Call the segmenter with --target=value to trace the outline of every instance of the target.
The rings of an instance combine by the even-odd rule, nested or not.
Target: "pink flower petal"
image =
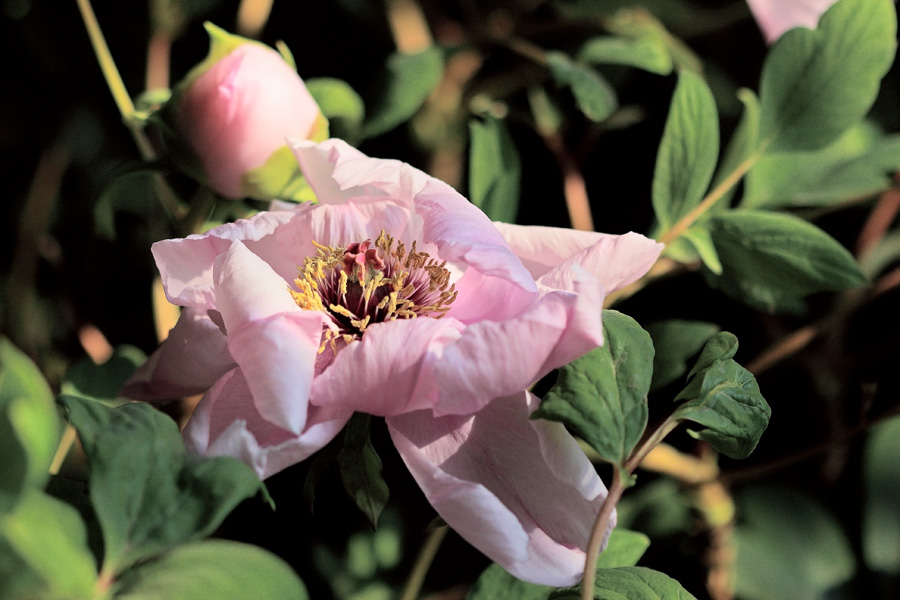
[[[483,321],[469,325],[459,340],[445,349],[442,358],[434,367],[440,398],[434,408],[436,415],[472,413],[479,410],[494,398],[524,389],[552,370],[584,354],[602,343],[601,315],[603,296],[596,282],[585,273],[585,281],[578,284],[579,294],[552,292],[515,317],[504,321]]]
[[[476,415],[433,418],[428,410],[387,418],[390,434],[404,461],[430,502],[445,521],[467,541],[518,578],[535,583],[557,586],[573,585],[583,574],[586,547],[592,527],[606,494],[606,489],[575,441],[559,423],[528,420],[539,400],[527,392],[496,399]]]
[[[341,349],[332,364],[314,380],[311,402],[321,406],[341,407],[380,416],[399,414],[431,406],[436,396],[435,383],[432,372],[441,359],[446,346],[459,338],[460,324],[452,319],[417,318],[408,320],[401,320],[369,326],[362,339]]]
[[[305,459],[324,446],[339,433],[352,413],[310,406],[308,422],[301,434],[295,435],[274,425],[257,412],[247,381],[239,369],[234,369],[221,378],[201,400],[183,431],[186,445],[189,451],[196,454],[231,456],[238,458],[254,468],[261,478],[266,478],[285,468]]]
[[[607,294],[611,293],[639,279],[653,266],[665,246],[639,234],[631,232],[620,236],[605,236],[592,245],[570,257],[537,280],[537,284],[550,288],[571,291],[575,289],[576,276],[573,269],[573,265],[579,265],[598,280]]]
[[[255,403],[261,415],[274,424],[295,433],[302,431],[307,421],[307,405],[325,316],[321,312],[300,310],[290,295],[287,284],[258,257],[239,242],[234,242],[229,250],[215,261],[214,277],[216,298],[227,333],[229,351],[246,376]]]
[[[816,27],[820,17],[836,0],[746,0],[760,28],[766,36],[767,42],[772,43],[788,30],[800,26],[806,27],[811,29]]]
[[[186,308],[164,342],[136,372],[121,390],[123,396],[136,400],[153,401],[171,400],[205,392],[220,377],[236,365],[227,348],[226,338],[218,327],[205,312],[190,308]]]
[[[464,264],[488,276],[505,280],[529,293],[535,292],[534,280],[486,215],[446,184],[433,179],[415,198],[415,211],[424,220],[422,238],[425,242],[433,244],[438,248],[439,258],[453,263]]]
[[[546,287],[572,291],[573,281],[569,273],[573,264],[580,264],[602,283],[606,293],[610,293],[640,278],[655,262],[664,246],[644,236],[632,232],[622,235],[615,235],[550,227],[513,225],[502,223],[494,224],[535,279]]]
[[[331,139],[317,144],[304,140],[291,140],[292,148],[305,177],[315,192],[319,204],[341,204],[362,199],[390,199],[397,204],[411,206],[413,197],[431,177],[407,164],[396,160],[371,158],[338,139]]]
[[[288,281],[296,275],[296,265],[285,260],[272,233],[292,218],[292,212],[262,212],[252,217],[220,226],[206,233],[179,239],[164,240],[154,244],[152,250],[169,301],[180,306],[193,306],[204,309],[216,309],[213,288],[212,272],[216,257],[228,250],[233,240],[242,240],[247,247],[259,255]]]
[[[409,212],[388,201],[380,200],[357,203],[305,205],[298,206],[294,218],[275,233],[284,258],[290,260],[294,266],[294,276],[296,276],[296,266],[303,263],[304,258],[316,255],[316,249],[312,242],[333,246],[344,246],[367,239],[375,240],[383,229],[389,233],[401,233],[406,231],[410,216]]]

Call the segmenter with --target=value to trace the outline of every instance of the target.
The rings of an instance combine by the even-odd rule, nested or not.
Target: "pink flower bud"
[[[811,28],[815,28],[820,17],[836,0],[746,0],[768,43],[772,43],[788,30],[800,26]]]
[[[266,199],[277,197],[296,172],[297,167],[286,144],[288,138],[307,139],[327,137],[327,125],[315,101],[294,69],[275,51],[264,45],[234,36],[207,24],[211,39],[210,56],[187,76],[178,91],[175,118],[176,129],[199,160],[208,185],[223,196],[235,198],[248,196]],[[272,156],[280,149],[292,159],[285,163]],[[268,163],[266,171],[252,173]]]

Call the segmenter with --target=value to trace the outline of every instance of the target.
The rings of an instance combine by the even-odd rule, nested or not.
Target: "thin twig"
[[[859,234],[856,245],[856,255],[861,256],[883,238],[900,212],[900,188],[891,188],[882,193]]]
[[[448,526],[440,526],[432,530],[422,547],[407,581],[402,595],[399,600],[416,600],[420,594],[427,573],[439,549],[449,530]]]

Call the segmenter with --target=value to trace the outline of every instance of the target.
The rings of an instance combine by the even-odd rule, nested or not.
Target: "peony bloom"
[[[746,0],[754,16],[768,43],[772,43],[788,30],[800,26],[812,29],[816,27],[820,16],[837,0]]]
[[[206,24],[211,40],[210,53],[206,60],[194,68],[178,86],[167,114],[174,126],[202,165],[202,179],[219,194],[232,198],[249,196],[264,199],[287,196],[299,173],[286,142],[287,137],[322,140],[327,136],[327,124],[315,101],[294,69],[277,52],[262,44],[231,35],[212,25]]]
[[[601,312],[603,296],[641,277],[657,259],[663,245],[634,233],[618,236],[551,228],[495,224],[449,186],[401,162],[369,158],[337,139],[318,144],[300,141],[295,148],[296,158],[320,202],[264,213],[187,238],[158,242],[152,249],[170,301],[186,308],[172,334],[124,390],[131,397],[151,400],[205,392],[183,434],[192,452],[240,456],[264,478],[308,456],[334,437],[355,410],[385,417],[396,448],[434,508],[461,536],[522,580],[568,586],[582,576],[587,538],[607,491],[589,461],[560,423],[528,419],[540,401],[525,389],[540,377],[602,344]]]

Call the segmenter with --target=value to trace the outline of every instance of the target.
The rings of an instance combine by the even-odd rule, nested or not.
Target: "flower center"
[[[404,245],[382,231],[373,246],[370,239],[343,247],[324,246],[313,241],[318,255],[305,258],[303,265],[298,266],[298,278],[294,280],[297,290],[290,290],[296,303],[303,309],[323,311],[330,316],[332,326],[325,326],[320,354],[328,344],[336,353],[338,340],[348,343],[360,338],[368,326],[374,323],[419,317],[441,318],[446,314],[457,295],[454,284],[449,283],[450,273],[445,267],[446,262],[434,259],[424,252],[417,252],[415,240],[408,254]]]

